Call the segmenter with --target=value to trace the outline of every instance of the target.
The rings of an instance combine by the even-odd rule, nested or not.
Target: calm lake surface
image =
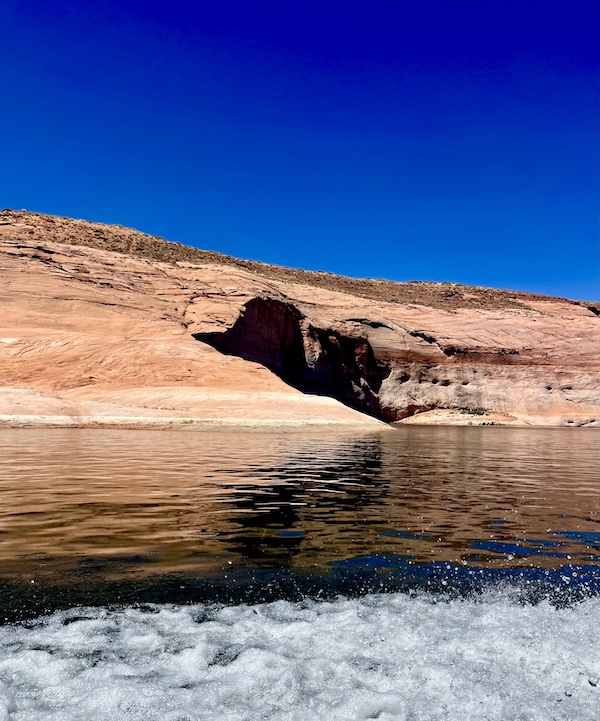
[[[185,432],[94,430],[5,430],[0,432],[0,659],[0,719],[369,719],[600,719],[600,433],[593,429],[535,429],[415,426],[369,435],[337,431],[250,432],[246,431]]]

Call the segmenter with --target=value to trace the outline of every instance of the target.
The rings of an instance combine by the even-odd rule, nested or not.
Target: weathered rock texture
[[[418,420],[447,423],[484,422],[600,426],[600,305],[521,293],[443,284],[357,280],[248,262],[171,243],[123,228],[4,210],[0,215],[0,383],[5,389],[0,398],[0,413],[6,422],[41,422],[138,422],[155,423],[200,421],[281,423],[324,422],[377,424],[363,414],[388,421]]]

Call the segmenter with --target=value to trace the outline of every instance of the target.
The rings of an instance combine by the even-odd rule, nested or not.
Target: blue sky
[[[0,205],[130,226],[177,241],[246,258],[356,276],[446,281],[537,291],[577,298],[600,299],[598,219],[598,1],[559,3],[550,0],[369,2],[170,2],[4,0],[0,5],[0,138]]]

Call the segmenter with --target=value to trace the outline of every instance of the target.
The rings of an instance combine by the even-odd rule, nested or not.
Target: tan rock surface
[[[4,210],[0,219],[0,424],[62,424],[197,425],[203,423],[253,424],[358,423],[375,430],[378,422],[336,400],[390,421],[408,418],[430,423],[465,422],[466,414],[442,412],[463,409],[500,414],[494,422],[600,426],[600,312],[598,305],[532,295],[450,285],[357,280],[251,263],[173,244],[123,228]]]
[[[377,430],[378,422],[327,397],[308,396],[284,383],[266,367],[223,354],[191,337],[181,322],[181,312],[188,300],[183,288],[186,282],[177,269],[109,252],[60,245],[47,238],[42,251],[40,245],[13,239],[10,226],[0,226],[0,425],[121,425],[140,426],[263,425],[360,425]]]

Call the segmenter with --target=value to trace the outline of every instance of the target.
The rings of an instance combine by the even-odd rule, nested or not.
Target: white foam
[[[117,611],[92,609],[60,612],[27,626],[0,627],[0,720],[26,721],[116,720],[173,721],[208,719],[223,721],[277,719],[293,721],[426,720],[525,720],[564,719],[587,721],[600,717],[600,599],[594,598],[561,610],[548,604],[522,605],[503,595],[488,595],[478,600],[441,602],[427,596],[413,597],[398,594],[297,604],[282,601],[253,607],[162,606],[144,611],[131,608]]]

